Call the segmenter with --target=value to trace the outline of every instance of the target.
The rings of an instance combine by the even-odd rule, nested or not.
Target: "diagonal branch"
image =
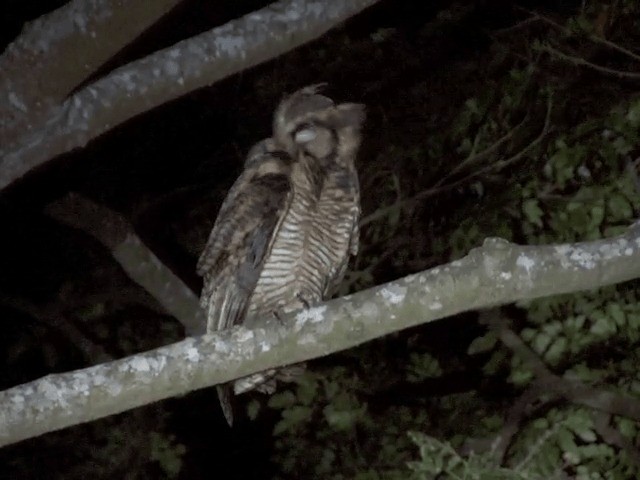
[[[14,42],[10,44],[0,58],[0,91],[5,92],[0,98],[0,144],[5,144],[16,132],[28,131],[49,108],[60,104],[68,94],[91,75],[105,62],[175,6],[181,0],[159,0],[144,3],[134,0],[97,0],[90,2],[83,0],[74,0],[51,13],[29,23]]]
[[[187,334],[194,335],[204,332],[205,319],[196,296],[168,267],[163,264],[138,236],[128,221],[117,213],[78,194],[69,194],[64,198],[48,206],[46,210],[49,215],[60,222],[79,229],[92,236],[106,247],[128,276],[151,294],[167,313],[175,317],[185,328]]]
[[[241,327],[193,338],[171,345],[120,360],[69,373],[53,375],[0,392],[0,446],[72,425],[110,415],[193,390],[225,382],[267,369],[300,362],[350,348],[390,333],[469,310],[491,307],[520,300],[596,288],[640,277],[640,224],[635,224],[626,235],[598,241],[546,246],[519,246],[500,239],[488,239],[482,247],[472,250],[464,259],[282,317],[281,321],[268,320],[251,330]]]
[[[317,38],[349,17],[374,4],[378,0],[354,0],[347,2],[337,2],[326,0],[282,0],[269,6],[120,68],[76,93],[54,109],[49,117],[12,141],[4,143],[0,152],[0,190],[36,167],[56,156],[87,144],[91,140],[129,119],[164,103],[275,57]]]

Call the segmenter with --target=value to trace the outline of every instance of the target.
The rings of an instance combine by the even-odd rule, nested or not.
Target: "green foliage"
[[[536,457],[541,455],[545,446],[550,440],[549,436],[544,435],[534,448],[529,451],[529,456],[516,468],[510,468],[500,467],[494,451],[490,450],[481,454],[471,452],[468,456],[463,456],[447,442],[443,442],[419,432],[411,432],[408,434],[419,448],[420,460],[409,462],[408,466],[414,473],[413,478],[424,480],[435,480],[441,478],[449,478],[459,480],[550,480],[563,478],[560,469],[552,465],[543,467]]]
[[[151,452],[151,460],[157,462],[160,466],[165,474],[166,478],[176,478],[180,472],[182,465],[182,457],[185,453],[186,449],[184,445],[177,443],[174,435],[165,435],[155,432],[151,432],[150,436]]]
[[[639,216],[640,196],[632,163],[640,149],[640,96],[615,78],[576,78],[576,65],[564,66],[547,49],[587,53],[596,47],[612,52],[601,43],[603,10],[594,1],[563,26],[554,27],[542,22],[527,37],[500,38],[491,48],[491,62],[474,64],[476,77],[484,79],[469,92],[451,93],[447,104],[428,114],[447,119],[438,123],[425,120],[417,140],[404,131],[374,159],[378,168],[364,176],[363,191],[375,191],[379,206],[363,230],[363,249],[349,287],[362,288],[371,284],[383,266],[400,277],[415,265],[420,269],[463,256],[490,235],[532,245],[590,240],[620,234]],[[536,377],[530,362],[503,345],[493,329],[469,341],[461,351],[437,352],[438,339],[411,337],[389,356],[375,346],[365,346],[353,354],[359,369],[334,368],[304,375],[294,389],[276,395],[269,404],[283,413],[276,427],[276,460],[287,475],[306,478],[535,479],[630,479],[640,475],[621,442],[612,440],[617,434],[631,445],[640,442],[639,424],[628,418],[613,415],[609,426],[616,435],[604,435],[594,421],[594,411],[559,397],[550,405],[544,393],[537,398],[546,408],[526,408],[504,452],[497,452],[496,442],[518,397],[528,390]],[[553,375],[640,400],[640,307],[636,282],[592,291],[523,302],[505,313],[516,320],[510,326]],[[483,385],[467,393],[434,397],[428,387],[474,365],[474,375],[483,375]],[[620,2],[607,7],[604,19],[622,28],[640,27],[640,3]],[[426,110],[431,84],[402,93],[404,104]],[[616,49],[616,59],[633,71],[635,61]],[[397,33],[384,31],[373,37],[381,46]],[[413,393],[388,400],[394,390]],[[484,448],[468,449],[479,438]],[[406,115],[427,114],[409,110]],[[307,458],[321,459],[310,465]]]

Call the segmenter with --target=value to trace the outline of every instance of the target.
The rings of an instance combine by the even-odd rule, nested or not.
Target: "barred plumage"
[[[273,136],[256,144],[250,151],[243,171],[224,201],[206,246],[198,262],[198,272],[205,278],[201,301],[208,314],[208,331],[220,330],[239,324],[250,326],[271,315],[292,311],[315,304],[328,297],[343,277],[350,255],[356,255],[358,247],[358,221],[360,213],[359,186],[354,160],[360,141],[360,131],[364,116],[363,105],[347,103],[335,105],[332,100],[318,93],[320,86],[310,86],[296,92],[283,100],[274,114]],[[230,387],[222,386],[219,391],[224,413],[231,424]],[[261,382],[259,374],[235,382],[236,391],[253,388]]]

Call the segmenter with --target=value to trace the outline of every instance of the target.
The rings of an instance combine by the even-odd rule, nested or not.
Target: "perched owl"
[[[283,100],[274,113],[272,137],[259,142],[249,152],[243,172],[232,187],[221,207],[212,231],[197,266],[198,272],[205,280],[200,302],[208,315],[207,331],[211,332],[242,324],[250,326],[270,316],[306,308],[328,298],[344,275],[350,255],[356,255],[358,247],[358,223],[360,212],[359,185],[354,161],[360,141],[360,132],[364,117],[364,105],[350,103],[336,104],[330,99],[318,93],[320,86],[302,88]],[[231,389],[226,385],[218,387],[220,399],[226,419],[232,424]],[[260,382],[259,374],[235,381],[235,393],[257,386]]]

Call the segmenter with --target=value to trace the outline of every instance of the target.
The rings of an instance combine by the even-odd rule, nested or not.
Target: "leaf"
[[[249,419],[254,420],[257,418],[261,408],[261,404],[256,399],[252,399],[248,404],[246,408],[247,414],[249,418]]]
[[[547,349],[550,344],[552,340],[551,336],[545,332],[540,332],[535,338],[533,342],[532,346],[536,352],[536,353],[541,354]]]
[[[543,224],[541,220],[544,214],[543,210],[539,207],[539,203],[538,199],[529,199],[524,201],[522,209],[526,219],[531,223],[541,228]]]
[[[348,430],[353,427],[357,420],[356,412],[335,409],[332,405],[328,405],[323,410],[324,417],[329,425],[335,429],[340,430]]]
[[[557,364],[564,354],[566,350],[567,344],[567,338],[563,336],[557,338],[553,342],[547,351],[544,357],[546,361],[552,364]]]
[[[512,383],[516,385],[522,385],[526,384],[531,381],[533,377],[533,373],[528,370],[517,369],[512,372],[509,378]]]
[[[318,391],[319,387],[317,378],[309,372],[306,372],[296,379],[297,386],[296,391],[296,396],[299,402],[304,405],[310,405],[314,402],[318,395]]]
[[[632,207],[626,197],[619,193],[613,193],[609,198],[607,202],[607,206],[609,213],[610,217],[609,221],[612,222],[631,219],[633,216],[633,211]]]
[[[626,325],[626,316],[619,303],[609,303],[606,307],[606,312],[609,317],[611,317],[618,327],[622,327]]]
[[[311,418],[312,414],[311,408],[304,406],[296,406],[282,411],[282,419],[274,426],[273,434],[277,436],[288,431],[293,430]]]
[[[604,316],[599,316],[590,328],[590,332],[598,336],[603,337],[613,335],[616,331],[616,327],[615,322],[610,317]]]
[[[270,397],[268,402],[268,406],[275,409],[282,409],[287,408],[293,406],[296,402],[296,398],[292,392],[288,390],[281,392],[277,393]]]
[[[560,428],[557,432],[557,441],[559,445],[563,452],[577,453],[578,449],[574,439],[574,434],[566,428]]]
[[[489,331],[484,335],[477,337],[472,341],[467,350],[467,355],[472,355],[489,351],[493,349],[497,342],[497,337],[494,331]]]

